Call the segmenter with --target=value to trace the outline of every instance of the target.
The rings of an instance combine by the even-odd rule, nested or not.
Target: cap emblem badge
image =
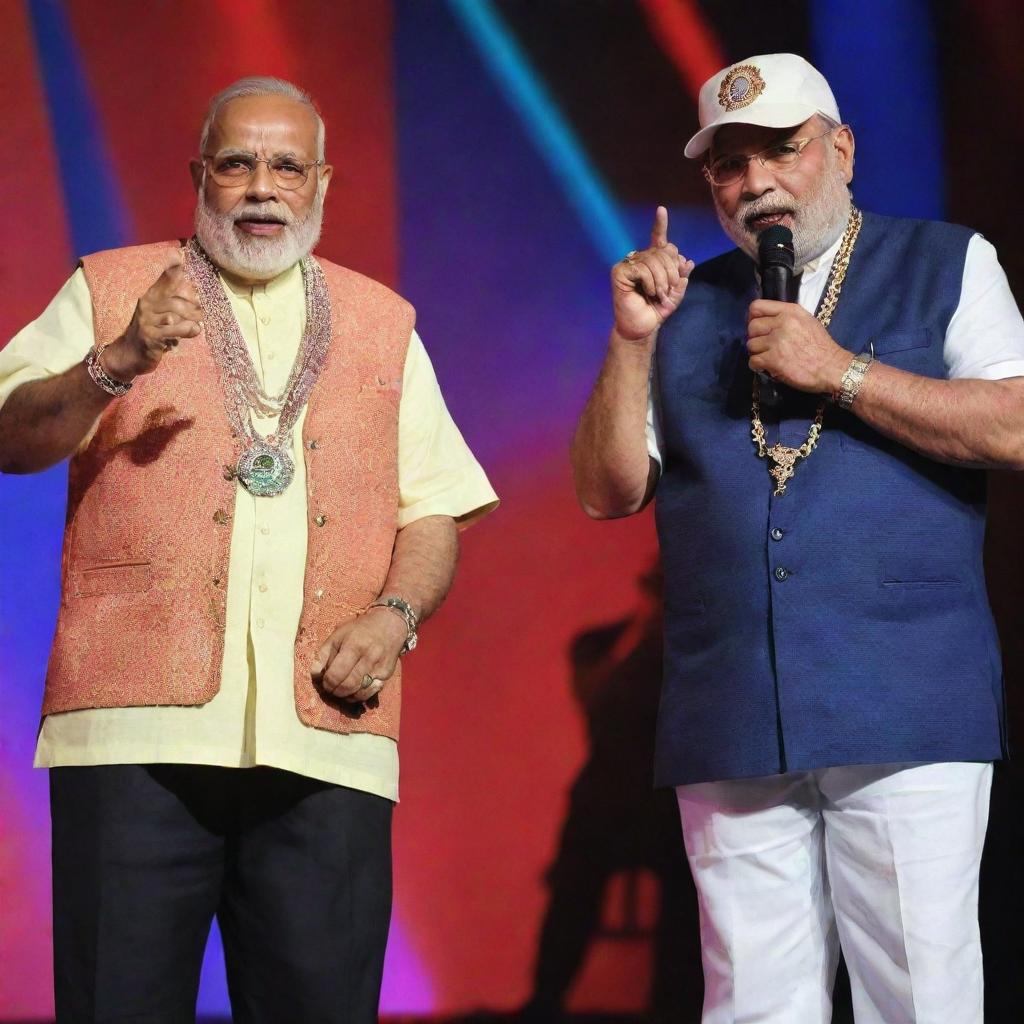
[[[732,68],[723,78],[718,95],[718,102],[727,112],[748,106],[760,96],[765,87],[765,83],[759,72],[758,68],[752,65],[743,65]]]

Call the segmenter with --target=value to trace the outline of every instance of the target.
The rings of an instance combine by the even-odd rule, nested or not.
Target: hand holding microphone
[[[783,225],[772,225],[759,236],[759,263],[763,298],[751,302],[748,315],[748,348],[750,368],[773,387],[776,381],[800,391],[832,395],[838,388],[853,355],[839,346],[815,317],[796,302],[789,301],[794,265],[793,233]]]

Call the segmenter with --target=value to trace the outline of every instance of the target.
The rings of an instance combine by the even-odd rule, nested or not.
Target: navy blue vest
[[[783,497],[772,497],[773,483],[750,438],[751,375],[745,350],[747,309],[756,292],[753,261],[736,249],[695,269],[684,302],[658,335],[657,365],[664,443],[656,510],[666,589],[664,682],[659,714],[655,771],[657,784],[672,785],[846,765],[920,761],[990,760],[1005,755],[1001,659],[983,578],[982,549],[985,521],[985,474],[928,461],[870,429],[852,414],[829,405],[817,450],[799,463]],[[958,304],[970,230],[950,225],[866,215],[829,333],[854,354],[873,346],[877,359],[916,374],[944,378],[943,343],[947,325]],[[777,410],[762,409],[768,443],[802,444],[818,399],[788,391]]]

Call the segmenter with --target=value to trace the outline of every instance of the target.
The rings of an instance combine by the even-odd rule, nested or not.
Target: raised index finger
[[[661,248],[667,244],[668,212],[666,207],[662,206],[658,206],[656,210],[655,218],[651,233],[651,243],[652,247]]]

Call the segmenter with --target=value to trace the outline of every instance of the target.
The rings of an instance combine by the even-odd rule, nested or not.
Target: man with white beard
[[[855,143],[824,77],[799,56],[755,56],[719,71],[700,90],[700,126],[685,155],[702,159],[718,219],[738,248],[696,267],[668,239],[667,210],[658,208],[649,249],[628,254],[612,271],[614,325],[603,369],[575,434],[573,460],[578,496],[595,519],[634,514],[654,498],[665,581],[665,661],[655,760],[656,782],[676,787],[686,851],[700,896],[706,1023],[826,1024],[840,946],[849,968],[856,1021],[982,1024],[983,988],[976,904],[992,762],[1006,753],[1000,656],[981,569],[986,467],[1024,469],[1024,325],[991,245],[971,231],[951,225],[862,214],[851,201]],[[760,234],[777,223],[792,230],[796,277],[787,302],[762,299],[757,265]]]
[[[256,77],[239,81],[212,99],[192,173],[198,195],[195,238],[88,255],[44,313],[0,351],[0,470],[32,473],[71,456],[61,608],[48,672],[36,764],[50,768],[53,830],[55,983],[57,1020],[192,1020],[205,941],[215,914],[223,936],[234,1020],[376,1022],[391,897],[390,823],[398,783],[399,657],[416,646],[418,626],[440,605],[454,576],[458,529],[495,506],[495,495],[445,408],[408,304],[382,285],[313,256],[332,168],[324,160],[324,126],[309,97],[287,82]]]

